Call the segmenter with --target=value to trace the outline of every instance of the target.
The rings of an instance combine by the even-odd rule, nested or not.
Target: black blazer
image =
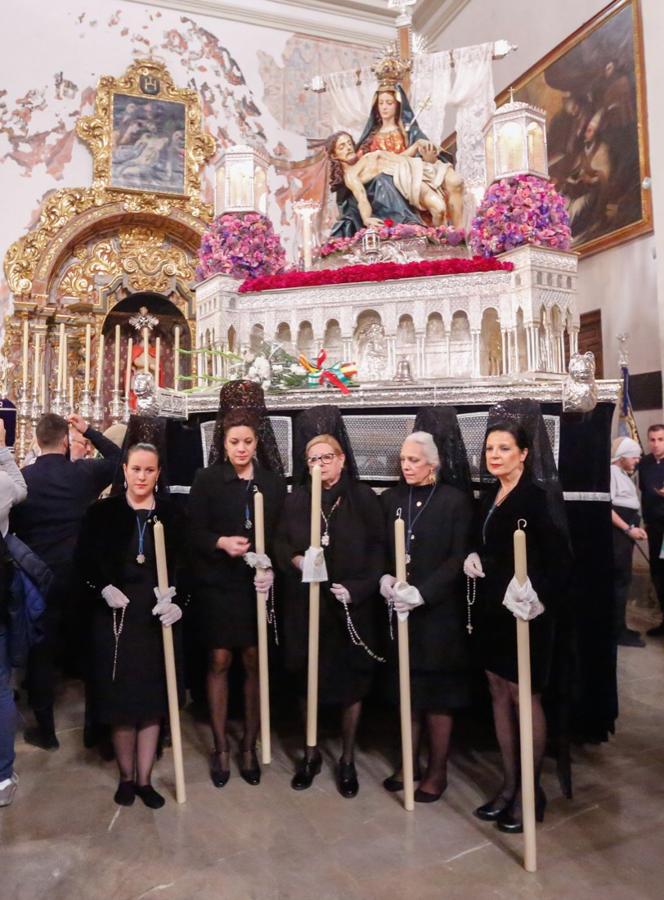
[[[73,556],[81,521],[89,506],[112,481],[121,460],[122,450],[94,429],[89,428],[84,434],[103,455],[103,459],[83,459],[72,462],[62,454],[50,453],[38,457],[32,465],[25,467],[22,471],[28,490],[27,500],[11,509],[10,530],[17,534],[32,550],[56,572],[68,566]]]
[[[223,588],[225,592],[237,588],[244,590],[253,584],[253,574],[241,557],[233,558],[215,546],[220,536],[245,536],[251,541],[251,549],[255,549],[254,512],[252,485],[256,485],[264,496],[264,510],[266,553],[270,554],[279,515],[286,493],[286,482],[281,476],[254,464],[254,477],[251,483],[238,478],[230,462],[198,470],[190,494],[189,510],[192,558],[196,583],[213,587]],[[245,530],[246,509],[253,527]]]
[[[468,643],[465,628],[465,604],[463,564],[467,552],[472,516],[471,500],[460,489],[439,483],[429,502],[413,526],[414,539],[410,546],[411,563],[407,566],[408,582],[418,588],[425,602],[409,614],[410,663],[412,670],[456,672],[464,670],[468,664]],[[394,525],[397,510],[401,508],[403,517],[407,521],[410,487],[401,484],[382,494],[390,562],[387,571],[395,574]],[[429,488],[414,488],[413,507],[416,501],[415,495],[424,503],[429,495]]]

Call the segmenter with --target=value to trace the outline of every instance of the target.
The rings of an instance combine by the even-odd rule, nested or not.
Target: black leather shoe
[[[136,791],[136,784],[132,781],[120,781],[120,782],[114,796],[114,802],[119,805],[124,806],[131,806],[134,802]]]
[[[141,786],[136,784],[135,791],[136,795],[141,799],[145,806],[151,809],[159,809],[165,805],[165,798],[154,789],[151,784]]]
[[[395,772],[383,781],[383,788],[389,792],[397,792],[403,790],[404,786],[403,779],[401,772]],[[414,772],[414,781],[420,781],[422,777],[420,771]]]
[[[434,793],[425,791],[420,788],[414,791],[414,801],[420,803],[430,803],[435,802],[440,799],[443,793],[445,792],[447,785],[446,785],[439,791]]]
[[[300,763],[291,781],[291,785],[294,790],[304,790],[310,788],[313,782],[314,777],[321,771],[322,759],[320,753],[317,749],[310,755],[306,756]]]
[[[230,777],[229,751],[215,751],[211,754],[210,769],[210,775],[213,785],[218,788],[224,787],[227,783]]]
[[[629,647],[645,647],[646,645],[639,632],[628,628],[624,628],[618,637],[617,642],[618,646]]]
[[[337,773],[337,784],[339,792],[344,798],[352,798],[356,796],[359,790],[359,784],[354,761],[345,764],[342,758],[339,762]]]
[[[241,777],[249,784],[253,786],[258,785],[261,779],[261,770],[257,758],[255,748],[247,751],[242,751],[242,755],[243,763],[248,757],[250,760],[250,767],[241,767],[240,770]]]
[[[647,630],[646,635],[652,637],[660,637],[664,636],[664,620],[660,625],[654,627]]]
[[[523,833],[523,824],[521,808],[519,807],[518,812],[515,812],[513,802],[496,820],[497,827],[501,832],[510,833]],[[544,819],[544,814],[547,801],[544,793],[541,789],[537,792],[535,804],[535,811],[536,821],[541,823]]]
[[[473,814],[478,818],[484,821],[494,821],[506,811],[510,806],[512,802],[512,798],[507,798],[499,794],[499,795],[473,811]]]
[[[44,750],[56,750],[60,747],[59,742],[54,732],[45,732],[38,726],[25,728],[24,737],[26,743]]]

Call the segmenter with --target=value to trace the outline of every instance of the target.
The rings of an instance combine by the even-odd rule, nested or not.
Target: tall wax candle
[[[143,369],[145,373],[149,373],[149,335],[148,328],[144,326],[143,331],[143,354],[144,360],[143,365]]]
[[[130,336],[128,340],[127,349],[126,370],[125,377],[125,397],[129,398],[131,387],[132,358],[133,344],[133,340]]]
[[[41,334],[37,331],[35,334],[33,363],[33,380],[32,391],[35,401],[39,399],[40,370],[40,350]]]
[[[29,322],[26,317],[23,321],[22,353],[22,384],[27,387],[28,377],[28,362],[29,330]]]
[[[98,339],[97,358],[96,383],[96,397],[99,398],[101,397],[103,375],[104,349],[104,335],[100,334]]]
[[[114,362],[114,373],[113,390],[117,392],[119,390],[120,368],[120,356],[121,334],[120,325],[116,325],[115,328]]]
[[[155,387],[159,387],[160,354],[161,346],[160,337],[156,337],[155,342]]]
[[[180,360],[179,356],[180,344],[180,326],[176,325],[174,331],[174,389],[177,390],[179,386]]]
[[[84,388],[87,392],[90,388],[91,358],[91,325],[86,323],[85,330],[85,352],[84,367]]]
[[[64,349],[65,337],[65,323],[61,321],[59,331],[58,356],[58,363],[56,389],[59,391],[63,390],[64,357],[65,353]]]

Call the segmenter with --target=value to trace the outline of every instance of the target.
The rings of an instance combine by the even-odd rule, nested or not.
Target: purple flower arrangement
[[[489,186],[471,226],[470,243],[473,254],[487,257],[496,255],[527,243],[555,249],[569,250],[571,245],[571,232],[565,199],[558,193],[551,182],[532,175],[520,175],[498,181]]]
[[[196,276],[200,281],[218,273],[241,279],[276,274],[284,270],[286,258],[284,249],[278,236],[274,231],[271,221],[265,216],[255,212],[243,213],[225,213],[215,219],[203,234],[199,251],[199,264],[196,270]]]
[[[452,246],[456,246],[465,240],[464,232],[444,225],[437,228],[411,223],[396,223],[390,219],[385,219],[383,226],[375,230],[381,240],[391,239],[395,240],[419,237],[425,237],[433,244],[437,245],[448,244]],[[341,252],[359,243],[368,229],[362,228],[351,237],[331,239],[320,248],[320,256],[324,258],[334,253]]]

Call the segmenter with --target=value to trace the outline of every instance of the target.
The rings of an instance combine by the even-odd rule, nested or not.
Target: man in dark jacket
[[[23,470],[28,489],[28,498],[12,510],[10,527],[52,570],[54,577],[53,585],[48,595],[44,623],[45,639],[31,649],[27,670],[28,700],[37,720],[37,727],[26,729],[25,740],[47,750],[59,747],[55,732],[53,713],[54,691],[54,660],[62,616],[71,600],[71,568],[81,520],[88,507],[112,481],[121,457],[121,450],[103,435],[89,427],[81,416],[73,415],[67,420],[51,413],[42,416],[36,427],[36,438],[42,453],[32,465]],[[69,424],[77,432],[87,438],[102,455],[103,459],[69,459]]]
[[[642,493],[642,501],[643,515],[648,535],[650,567],[651,575],[661,609],[664,617],[664,554],[662,550],[664,546],[664,424],[654,424],[648,428],[648,440],[650,453],[643,458],[639,466],[639,483]],[[648,636],[660,637],[664,635],[664,621],[659,625],[647,631]]]

